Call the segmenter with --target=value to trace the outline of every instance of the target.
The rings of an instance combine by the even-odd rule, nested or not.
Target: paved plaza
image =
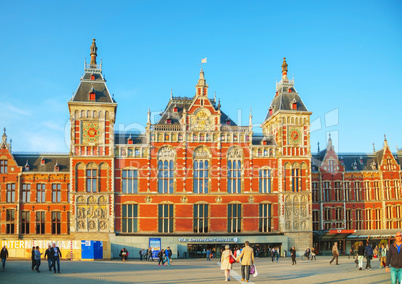
[[[42,260],[41,273],[31,270],[29,261],[7,261],[6,270],[0,270],[0,283],[70,283],[174,283],[178,284],[195,283],[225,283],[224,276],[216,259],[207,262],[205,259],[174,259],[171,266],[157,266],[157,262],[148,262],[136,260],[130,260],[124,262],[118,260],[89,262],[85,261],[61,261],[61,274],[48,271],[47,262]],[[345,257],[340,257],[339,261],[340,265],[329,265],[330,257],[324,256],[315,261],[303,261],[298,258],[296,266],[291,266],[291,258],[281,258],[278,263],[272,263],[270,258],[256,258],[256,263],[259,276],[250,278],[250,283],[390,283],[390,276],[384,269],[380,269],[378,260],[372,260],[373,271],[360,271],[356,269],[352,259]],[[240,274],[240,264],[235,264],[231,274],[231,283],[239,283],[241,279]]]

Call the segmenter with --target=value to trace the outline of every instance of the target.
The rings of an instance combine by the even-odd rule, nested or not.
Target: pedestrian
[[[143,258],[145,259],[146,262],[148,259],[148,254],[146,249],[143,249],[142,254],[143,254]]]
[[[129,254],[126,248],[123,248],[120,252],[120,256],[123,262],[125,262],[127,259]]]
[[[276,249],[276,253],[275,251],[276,255],[276,262],[280,262],[279,261],[280,252],[279,254],[280,251],[278,246]]]
[[[373,249],[371,245],[370,245],[368,241],[367,241],[365,249],[365,253],[367,261],[366,264],[366,268],[364,269],[369,270],[371,271],[371,260],[373,256]]]
[[[45,259],[47,256],[49,271],[51,271],[52,265],[52,259],[53,257],[52,252],[52,248],[50,244],[49,243],[48,248],[45,252],[45,257],[44,255]]]
[[[237,258],[238,260],[241,259],[241,265],[242,281],[246,280],[244,281],[248,282],[249,281],[250,271],[250,266],[254,264],[254,253],[253,249],[249,246],[249,241],[245,241],[245,246],[240,254]]]
[[[35,264],[36,266],[35,259],[35,246],[32,247],[31,255],[31,259],[32,263],[31,268],[33,272],[35,269]]]
[[[59,274],[60,272],[60,264],[61,252],[59,248],[60,247],[57,247],[55,243],[53,243],[52,250],[52,256],[53,254],[52,260],[52,264],[54,271],[55,274],[56,272],[56,261],[57,263],[57,270]]]
[[[164,259],[164,249],[163,249],[159,251],[157,256],[158,256],[159,259],[158,266],[161,266],[161,262],[163,266],[165,264]]]
[[[311,250],[311,262],[313,259],[313,257],[315,261],[316,259],[316,255],[315,250],[313,247]]]
[[[152,248],[149,248],[148,253],[148,260],[149,262],[152,258],[152,261],[154,261],[152,253]]]
[[[142,253],[143,249],[142,248],[139,252],[140,257],[140,261],[142,261]]]
[[[274,262],[275,254],[275,248],[272,248],[271,250],[271,254],[272,262]]]
[[[39,246],[36,246],[35,255],[35,262],[36,268],[35,268],[38,273],[40,273],[39,268],[41,264],[41,257],[42,253],[40,253]]]
[[[292,260],[292,265],[293,265],[297,264],[296,259],[296,250],[294,246],[292,246],[294,247],[290,249],[291,256]]]
[[[170,252],[170,247],[166,247],[168,248],[165,250],[165,258],[166,260],[164,261],[168,263],[168,266],[172,265],[170,263],[170,254],[169,250]]]
[[[206,257],[207,261],[210,261],[210,255],[211,253],[209,249],[207,249],[206,253]]]
[[[333,256],[332,260],[330,262],[331,265],[334,259],[335,260],[336,258],[336,265],[340,265],[338,263],[338,258],[339,254],[338,249],[337,242],[335,242],[332,248],[332,252]]]
[[[225,281],[230,281],[230,271],[232,268],[232,263],[230,263],[230,256],[234,257],[230,249],[229,250],[229,245],[226,245],[224,250],[221,255],[221,270],[224,270],[225,272]]]
[[[0,257],[2,261],[2,267],[4,271],[5,269],[6,258],[8,257],[8,251],[5,245],[4,245],[2,249],[1,248]]]
[[[381,250],[380,254],[381,252],[380,264],[380,268],[381,268],[385,267],[386,261],[387,252],[388,252],[383,243],[381,246]]]
[[[397,232],[396,234],[394,243],[389,247],[388,253],[386,259],[386,273],[390,272],[389,267],[390,264],[391,266],[391,283],[393,284],[400,283],[402,280],[402,249],[401,251],[402,243],[402,236],[401,232]],[[398,278],[398,283],[397,281]]]
[[[310,252],[311,252],[309,247],[308,246],[305,252],[305,256],[306,255],[308,261],[310,258]]]
[[[363,242],[361,241],[359,242],[358,251],[358,260],[359,270],[362,270],[364,254],[365,254],[365,247],[363,246]]]
[[[348,258],[349,260],[352,255],[353,257],[353,251],[352,247],[349,251],[349,255]]]

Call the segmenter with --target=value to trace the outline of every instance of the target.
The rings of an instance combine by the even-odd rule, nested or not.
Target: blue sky
[[[0,126],[7,128],[8,137],[13,139],[13,150],[20,151],[68,152],[64,131],[69,117],[67,103],[76,89],[83,71],[84,57],[88,58],[92,38],[96,38],[98,47],[98,59],[103,58],[103,69],[109,89],[118,103],[116,129],[141,128],[145,125],[148,107],[156,114],[166,106],[172,88],[174,96],[193,96],[199,73],[201,58],[209,58],[204,66],[210,97],[215,93],[221,100],[222,108],[234,121],[247,126],[250,106],[252,108],[255,131],[259,132],[258,126],[262,123],[275,92],[275,80],[280,79],[282,59],[287,57],[289,76],[295,76],[295,87],[309,110],[313,112],[311,140],[312,151],[316,152],[318,142],[325,148],[327,134],[331,132],[337,152],[372,152],[372,143],[382,148],[384,133],[392,150],[402,146],[401,115],[400,108],[402,65],[402,5],[400,1],[147,1],[3,1],[0,22],[0,86]]]

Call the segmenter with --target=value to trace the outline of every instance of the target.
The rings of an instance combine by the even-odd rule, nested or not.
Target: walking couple
[[[222,252],[221,259],[221,270],[225,270],[225,281],[230,281],[230,271],[232,267],[233,260],[231,262],[231,257],[238,262],[241,258],[241,267],[242,281],[249,281],[250,272],[250,268],[254,263],[254,252],[250,245],[248,241],[246,241],[245,246],[242,250],[240,254],[235,259],[230,249],[229,245],[225,245],[225,251]]]

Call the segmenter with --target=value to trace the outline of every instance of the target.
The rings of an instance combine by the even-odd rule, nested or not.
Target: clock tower
[[[68,103],[71,127],[70,132],[70,152],[71,162],[70,166],[71,182],[70,202],[72,206],[71,221],[71,232],[83,239],[89,239],[91,234],[96,234],[96,240],[103,240],[100,233],[104,233],[105,241],[108,233],[114,232],[114,134],[114,127],[117,104],[111,96],[102,73],[102,64],[97,64],[97,47],[94,39],[90,48],[91,61],[88,65],[85,61],[84,74],[74,95]]]
[[[265,121],[261,125],[264,136],[272,135],[275,139],[280,154],[278,160],[278,173],[279,177],[278,182],[279,226],[280,231],[289,234],[290,246],[303,247],[311,246],[312,242],[312,233],[311,167],[310,132],[310,116],[312,113],[308,111],[300,97],[294,86],[294,80],[289,80],[287,76],[288,66],[284,57],[282,68],[282,80],[276,84],[276,93],[269,107]],[[298,240],[305,240],[305,243],[298,243]],[[305,236],[296,235],[295,234],[305,234]]]

